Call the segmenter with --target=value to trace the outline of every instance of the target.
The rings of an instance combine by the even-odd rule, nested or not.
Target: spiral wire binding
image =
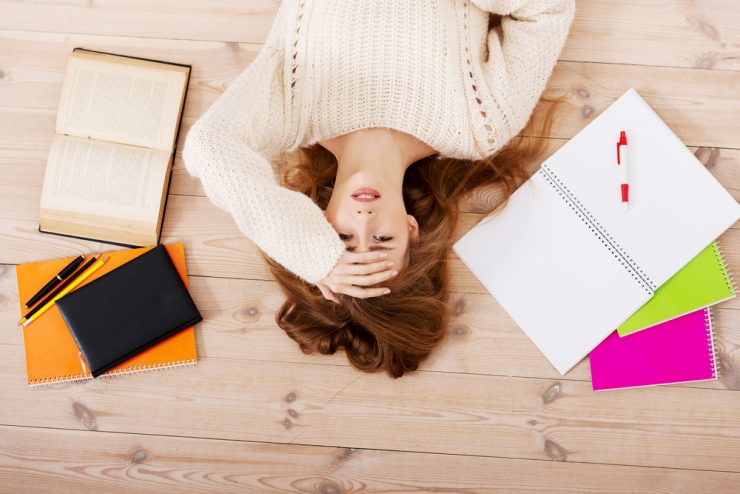
[[[715,380],[721,378],[719,360],[716,340],[713,329],[714,328],[713,311],[712,306],[706,308],[705,313],[705,318],[707,338],[708,346],[711,353],[711,364]]]
[[[633,261],[605,230],[603,226],[595,220],[589,211],[573,195],[569,190],[566,192],[567,187],[563,184],[552,170],[544,163],[541,168],[542,175],[559,195],[578,216],[583,222],[612,254],[616,260],[620,263],[649,295],[653,295],[654,291],[657,289],[652,281]]]
[[[40,379],[32,380],[28,383],[29,387],[36,388],[59,383],[76,382],[87,381],[93,378],[90,376],[86,376],[80,373],[78,374],[72,374],[57,376],[50,378],[44,378]]]
[[[577,207],[586,215],[589,220],[610,243],[630,266],[643,280],[653,291],[657,290],[657,286],[650,278],[640,267],[616,241],[602,225],[580,201],[577,197],[545,162],[543,166],[546,170],[557,182],[559,186],[563,189],[570,200],[575,202]]]
[[[723,275],[728,288],[734,296],[737,292],[737,288],[736,283],[733,277],[733,273],[727,264],[719,241],[717,240],[712,244],[714,253],[719,264],[720,264]]]
[[[197,358],[184,360],[133,366],[120,369],[111,370],[97,377],[100,378],[109,378],[124,375],[155,371],[174,368],[185,367],[191,367],[197,365]],[[95,379],[89,372],[85,371],[85,373],[77,373],[29,381],[29,387],[39,387],[52,384],[87,381]],[[83,370],[85,368],[83,363]]]

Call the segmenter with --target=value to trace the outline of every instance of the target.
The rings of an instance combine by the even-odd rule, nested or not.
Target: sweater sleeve
[[[329,274],[346,248],[318,206],[308,196],[278,185],[268,156],[281,150],[285,126],[290,123],[284,121],[283,37],[285,30],[281,8],[264,47],[253,61],[190,129],[183,148],[183,161],[188,172],[201,181],[206,194],[215,205],[231,214],[240,230],[271,258],[309,283],[316,284]]]
[[[526,124],[546,85],[565,42],[575,11],[575,0],[472,0],[480,9],[502,16],[500,29],[491,29],[488,34],[488,58],[484,67],[486,82],[493,97],[504,113],[504,117],[512,135],[518,134]]]

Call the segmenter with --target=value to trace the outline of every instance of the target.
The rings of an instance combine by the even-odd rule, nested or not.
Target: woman
[[[182,154],[189,173],[201,179],[207,196],[219,207],[231,213],[241,231],[260,248],[287,298],[275,319],[304,352],[329,354],[343,348],[353,366],[366,371],[386,370],[394,378],[417,367],[443,339],[448,315],[446,307],[448,286],[446,258],[451,246],[457,203],[464,194],[483,184],[498,183],[505,189],[499,208],[525,177],[525,159],[538,151],[512,138],[523,129],[546,84],[564,42],[574,13],[574,0],[430,0],[406,1],[296,0],[282,3],[262,51],[190,130]],[[269,160],[297,150],[298,163],[286,166],[279,186]],[[500,16],[500,25],[489,26],[490,15]]]

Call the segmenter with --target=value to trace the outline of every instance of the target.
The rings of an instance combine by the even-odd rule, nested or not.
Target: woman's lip
[[[351,194],[352,198],[356,201],[361,202],[371,202],[375,201],[381,197],[379,192],[377,190],[369,188],[363,188],[357,190]]]

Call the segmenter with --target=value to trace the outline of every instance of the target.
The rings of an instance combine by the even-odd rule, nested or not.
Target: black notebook
[[[161,244],[117,268],[59,299],[56,304],[90,369],[94,378],[131,357],[176,333],[199,322],[202,318],[178,272],[164,246]]]

